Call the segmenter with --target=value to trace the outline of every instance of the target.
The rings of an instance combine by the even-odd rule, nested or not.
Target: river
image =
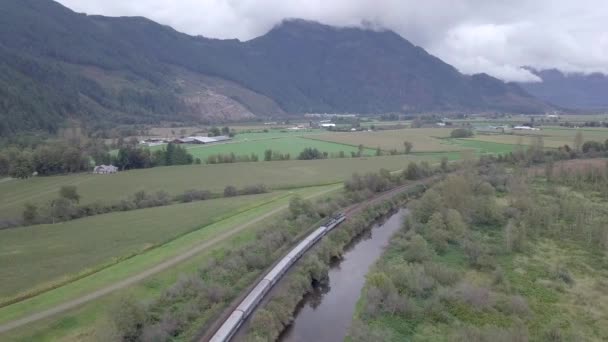
[[[407,209],[402,209],[388,218],[383,223],[377,224],[366,234],[349,246],[342,259],[331,266],[329,273],[329,280],[327,285],[315,289],[313,293],[306,296],[296,312],[293,324],[280,336],[279,341],[286,342],[334,342],[343,341],[348,332],[356,306],[366,279],[365,277],[371,267],[382,254],[390,238],[401,226],[403,218],[407,213]]]

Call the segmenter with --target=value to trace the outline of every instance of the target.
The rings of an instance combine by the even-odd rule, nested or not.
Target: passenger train
[[[210,341],[213,342],[226,342],[230,340],[245,320],[255,309],[260,302],[268,292],[272,286],[276,284],[287,270],[310,248],[319,240],[338,225],[346,219],[344,213],[339,213],[330,219],[325,225],[318,228],[295,247],[269,271],[266,275],[245,298],[218,330]]]

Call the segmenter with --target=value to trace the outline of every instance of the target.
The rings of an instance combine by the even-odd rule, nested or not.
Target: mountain
[[[543,82],[531,83],[520,83],[521,87],[538,98],[550,103],[563,107],[586,110],[604,110],[608,109],[608,76],[600,73],[585,74],[579,73],[564,73],[556,69],[538,70],[531,68],[526,68],[541,79]]]
[[[76,13],[51,0],[3,0],[0,16],[0,134],[30,129],[54,131],[65,119],[76,119],[98,125],[167,121],[226,121],[288,113],[331,112],[379,113],[399,111],[490,111],[535,112],[544,111],[548,106],[529,95],[516,84],[508,84],[486,75],[467,76],[391,31],[373,31],[355,28],[338,28],[301,20],[285,21],[264,35],[246,42],[193,37],[141,17],[108,17]]]

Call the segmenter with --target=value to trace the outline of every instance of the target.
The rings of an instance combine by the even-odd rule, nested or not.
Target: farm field
[[[502,154],[514,151],[519,145],[492,142],[480,141],[472,139],[445,139],[443,142],[450,145],[470,151],[476,156],[487,154]],[[452,152],[415,152],[411,155],[424,158],[434,158],[438,160],[444,157],[448,157],[448,160],[453,161],[462,159],[462,151],[456,151]]]
[[[532,143],[537,136],[542,136],[545,147],[556,148],[567,144],[572,147],[575,139],[576,134],[579,130],[583,136],[583,141],[592,140],[603,142],[608,138],[608,129],[604,128],[583,128],[579,129],[569,128],[546,127],[539,131],[514,132],[513,134],[489,135],[483,135],[479,134],[469,140],[482,141],[509,144],[522,144],[527,145]]]
[[[225,198],[100,215],[70,221],[51,225],[38,225],[0,231],[0,262],[3,266],[0,270],[0,278],[4,279],[0,292],[0,298],[10,297],[34,287],[56,282],[85,270],[112,263],[159,245],[179,236],[222,219],[231,214],[285,195],[284,191],[266,194]]]
[[[163,190],[175,195],[190,189],[206,190],[220,192],[228,185],[239,187],[257,184],[262,184],[275,189],[319,185],[342,181],[351,176],[353,172],[363,173],[377,171],[381,168],[392,170],[402,170],[410,160],[439,160],[434,156],[408,156],[401,155],[379,157],[334,159],[303,161],[294,160],[290,161],[241,163],[233,164],[201,165],[162,167],[121,172],[114,175],[81,174],[47,177],[35,177],[25,180],[13,180],[0,183],[0,218],[20,217],[25,203],[44,203],[55,198],[61,186],[68,185],[76,185],[83,204],[99,201],[104,202],[114,202],[128,197],[140,190],[151,192]]]
[[[303,133],[247,133],[242,136],[238,135],[235,141],[227,143],[208,145],[184,145],[194,158],[199,158],[203,161],[211,155],[234,153],[237,156],[256,154],[262,161],[264,157],[264,151],[269,149],[284,154],[289,154],[292,159],[296,159],[300,153],[306,148],[315,148],[322,152],[335,153],[344,152],[348,157],[353,152],[357,152],[357,147],[342,144],[302,138]],[[375,150],[367,149],[363,155],[374,155]],[[307,133],[311,136],[316,133]],[[162,148],[160,145],[155,148]]]
[[[0,339],[7,341],[54,341],[59,339],[63,341],[104,340],[101,336],[106,329],[112,307],[124,298],[136,298],[140,300],[155,298],[165,289],[176,282],[182,275],[195,272],[201,265],[219,252],[234,248],[255,239],[257,232],[272,223],[290,201],[287,196],[222,220],[171,241],[159,248],[155,248],[86,277],[22,302],[5,307],[0,309],[0,324],[21,317],[54,307],[58,304],[79,297],[103,286],[107,286],[189,250],[207,240],[218,239],[221,235],[232,232],[231,236],[222,239],[182,262],[153,275],[144,280],[133,284],[60,315],[29,324],[26,329],[16,329],[4,334],[0,333]],[[329,194],[340,186],[324,186],[297,190],[289,193],[298,194],[305,198],[313,198]]]
[[[383,150],[388,151],[392,149],[399,151],[404,151],[403,141],[408,141],[414,144],[412,152],[441,152],[460,151],[464,150],[463,148],[445,143],[441,138],[446,138],[450,136],[452,129],[448,128],[422,128],[420,129],[407,129],[367,132],[361,132],[329,133],[312,136],[309,138],[325,141],[356,146],[360,144],[373,149],[379,147]]]

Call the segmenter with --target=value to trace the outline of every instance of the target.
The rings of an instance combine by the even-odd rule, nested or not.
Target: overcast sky
[[[263,34],[285,18],[302,18],[340,26],[353,26],[365,21],[393,30],[466,73],[485,72],[508,81],[534,81],[536,77],[519,67],[523,65],[545,68],[555,67],[568,72],[608,72],[608,0],[371,0],[58,0],[63,4],[78,12],[116,16],[144,16],[189,34],[218,38],[235,38],[247,40]]]

